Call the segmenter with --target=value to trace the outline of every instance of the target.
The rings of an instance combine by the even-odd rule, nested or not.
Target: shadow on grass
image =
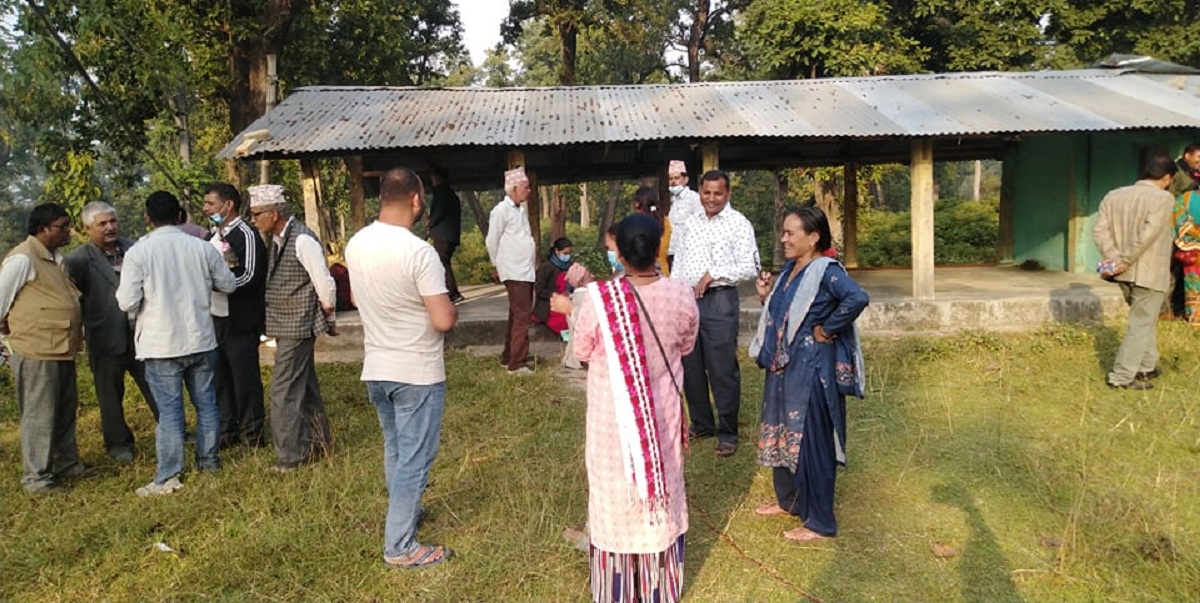
[[[959,552],[958,569],[963,598],[968,603],[1018,602],[1023,600],[1011,578],[1011,572],[1000,545],[976,504],[974,497],[960,481],[955,480],[948,483],[936,486],[932,489],[931,498],[935,502],[956,507],[965,513],[970,534],[966,543]]]

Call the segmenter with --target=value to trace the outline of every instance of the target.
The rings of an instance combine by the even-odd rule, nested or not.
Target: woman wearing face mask
[[[571,241],[563,237],[554,241],[551,252],[547,260],[540,265],[536,273],[535,282],[535,301],[533,311],[533,320],[544,325],[565,339],[568,326],[567,315],[552,310],[550,304],[551,296],[556,293],[569,294],[569,289],[566,280],[566,274],[572,263],[571,256],[573,249]]]

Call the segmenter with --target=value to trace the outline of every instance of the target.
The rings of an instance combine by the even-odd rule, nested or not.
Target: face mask
[[[683,185],[676,186],[669,186],[669,191],[673,196],[677,196],[683,192],[687,188]]]
[[[215,224],[219,225],[223,222],[224,218],[222,214],[217,213],[209,216],[211,221]]]
[[[623,264],[618,260],[616,251],[607,251],[607,255],[610,265],[615,272],[619,272],[623,271]]]
[[[569,254],[562,254],[558,256],[560,260],[561,261],[565,263],[565,262],[569,262],[571,258],[571,254],[567,253]]]

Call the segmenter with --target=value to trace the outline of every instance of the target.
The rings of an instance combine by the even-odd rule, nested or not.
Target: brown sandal
[[[719,442],[716,447],[715,452],[718,457],[728,457],[733,455],[737,449],[737,444],[729,442]]]

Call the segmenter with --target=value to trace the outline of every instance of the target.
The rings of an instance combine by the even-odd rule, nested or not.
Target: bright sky
[[[463,29],[464,42],[475,66],[481,66],[487,52],[500,41],[500,24],[508,15],[509,3],[505,0],[456,0]]]

